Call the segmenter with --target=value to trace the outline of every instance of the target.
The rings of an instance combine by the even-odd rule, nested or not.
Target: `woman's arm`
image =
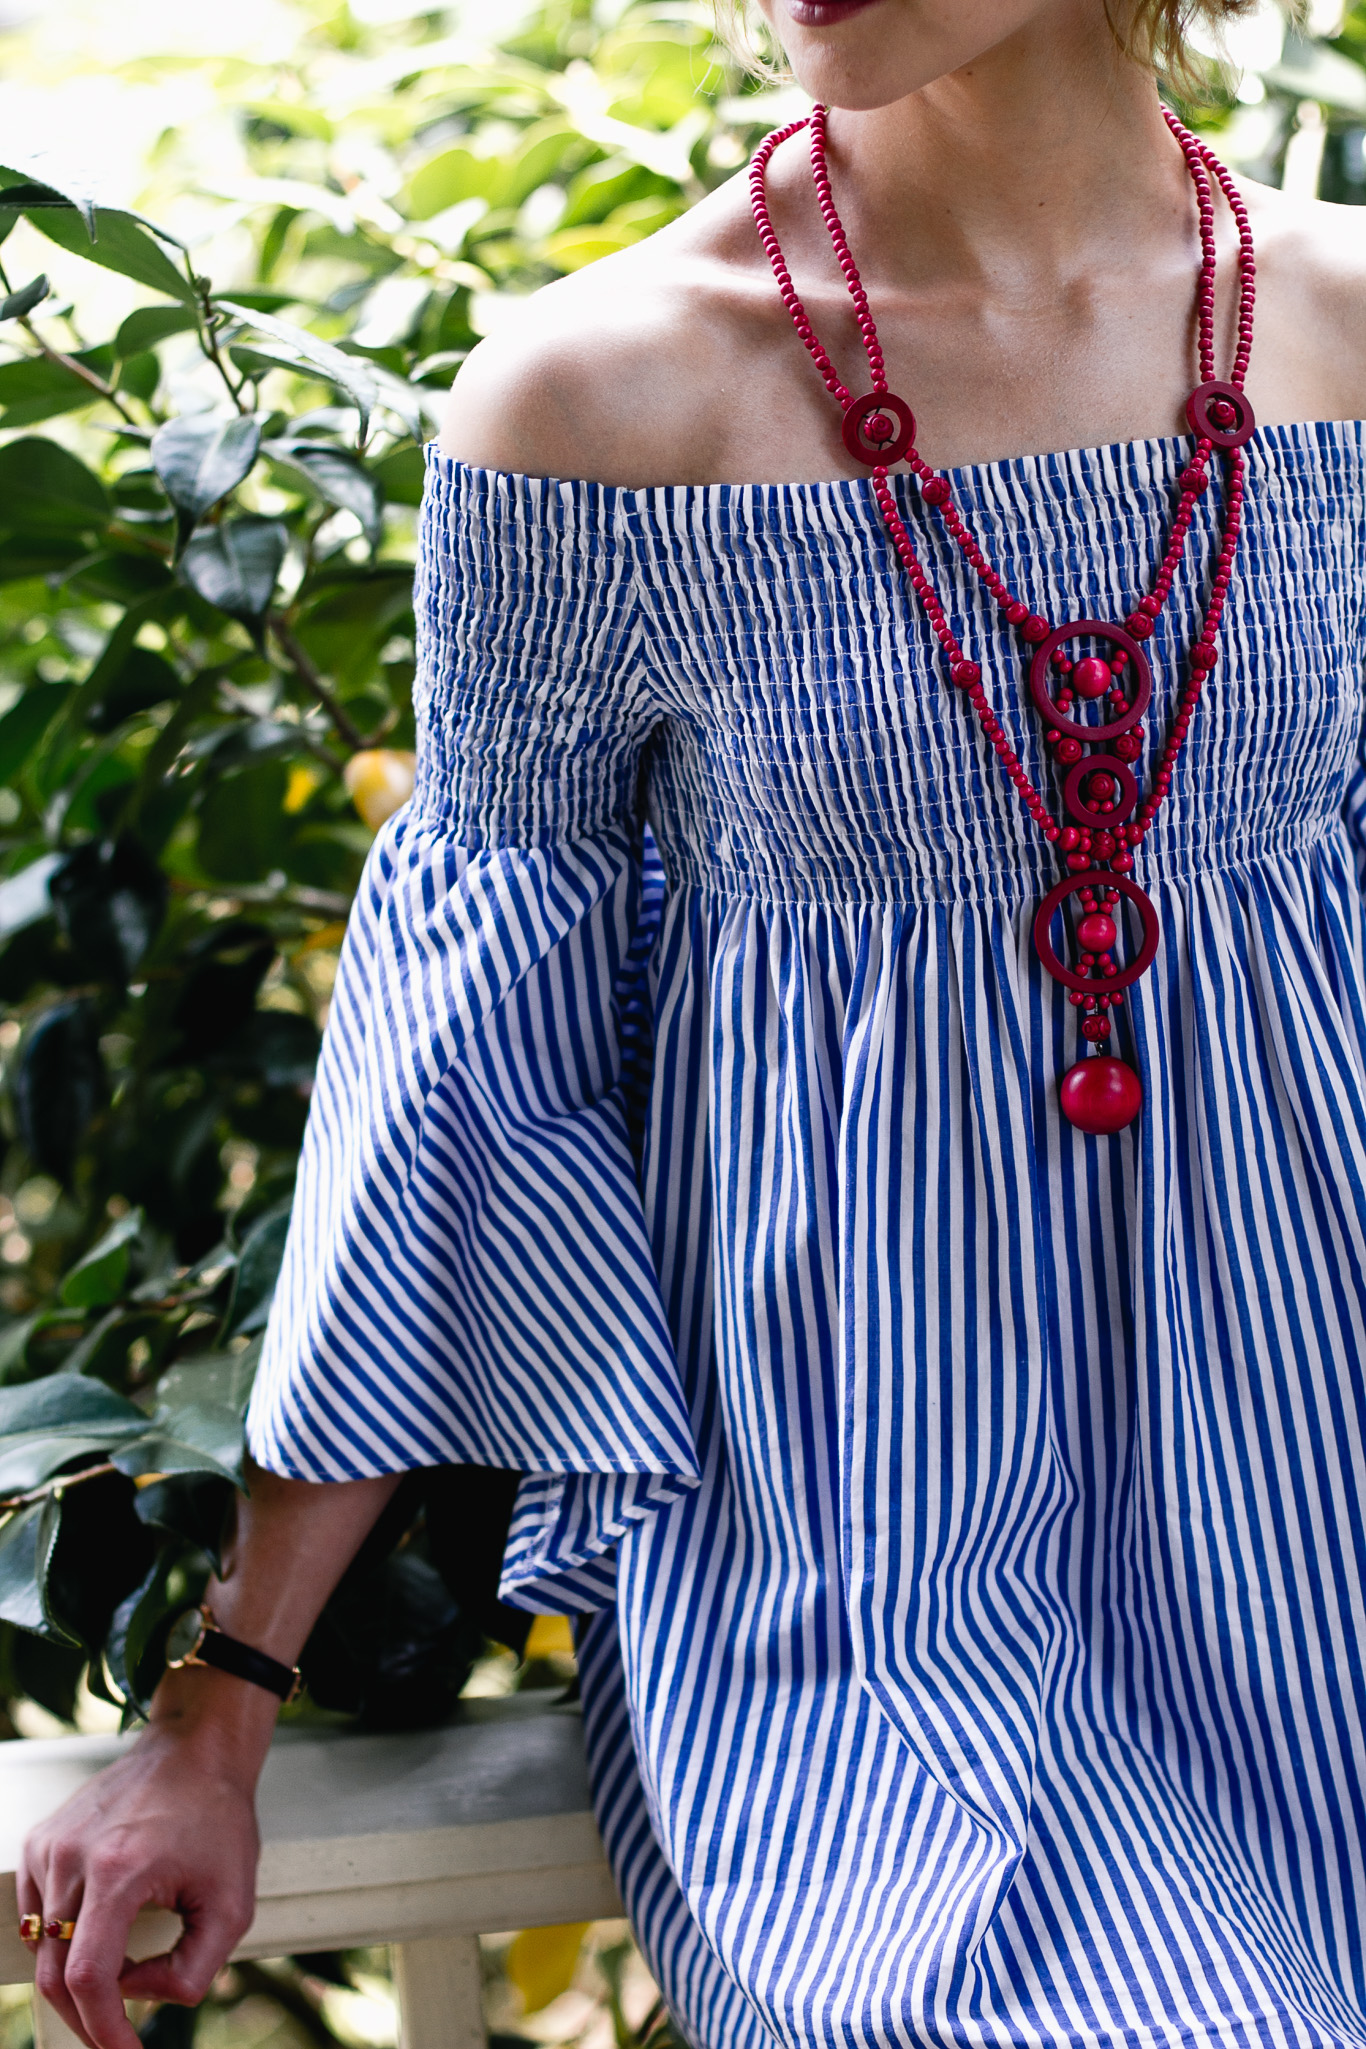
[[[149,1726],[129,1754],[96,1777],[28,1837],[18,1875],[19,1912],[77,1921],[70,1944],[44,1937],[37,1947],[37,1989],[93,2049],[139,2049],[121,2001],[128,1996],[197,2004],[252,1920],[258,1843],[254,1803],[256,1782],[270,1744],[280,1701],[267,1691],[212,1668],[167,1672],[154,1695]],[[224,1576],[208,1590],[216,1620],[226,1632],[290,1666],[295,1663],[319,1612],[398,1483],[399,1475],[325,1485],[286,1480],[252,1467],[224,1559]],[[148,1903],[179,1912],[185,1930],[172,1952],[125,1968],[127,1937],[136,1914]]]

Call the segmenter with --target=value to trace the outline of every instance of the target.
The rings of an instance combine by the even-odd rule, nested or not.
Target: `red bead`
[[[1137,610],[1125,621],[1126,629],[1134,640],[1143,640],[1152,634],[1152,621],[1146,613]]]
[[[1123,1129],[1131,1123],[1142,1107],[1143,1093],[1139,1077],[1126,1063],[1108,1054],[1083,1059],[1066,1074],[1061,1085],[1060,1100],[1063,1113],[1075,1127],[1091,1135],[1111,1134]]]
[[[1150,595],[1142,600],[1137,609],[1151,618],[1155,618],[1161,609],[1161,601],[1156,595]]]
[[[1116,843],[1112,833],[1103,830],[1094,835],[1092,842],[1092,850],[1096,858],[1102,860],[1107,860],[1114,853]]]
[[[1068,869],[1074,872],[1083,872],[1091,866],[1091,856],[1089,852],[1081,849],[1077,849],[1067,855],[1066,862]]]
[[[1108,662],[1096,656],[1090,656],[1076,663],[1071,676],[1072,687],[1085,699],[1095,699],[1104,694],[1111,686],[1112,673]]]
[[[1127,872],[1133,868],[1133,855],[1126,849],[1122,849],[1113,855],[1111,863],[1112,868],[1120,872]]]
[[[1071,763],[1081,759],[1082,747],[1080,742],[1070,737],[1065,737],[1059,742],[1056,750],[1057,758],[1064,763]]]
[[[1095,953],[1108,951],[1116,942],[1117,932],[1114,920],[1104,913],[1095,912],[1087,915],[1079,922],[1076,935],[1079,944],[1088,951]]]
[[[934,506],[941,506],[947,503],[951,495],[951,487],[943,477],[932,476],[922,483],[922,495],[925,501]]]
[[[1218,661],[1218,648],[1209,641],[1201,640],[1192,648],[1190,662],[1192,669],[1207,672],[1214,668]]]
[[[1126,733],[1119,736],[1112,744],[1112,752],[1121,759],[1131,761],[1136,760],[1142,752],[1142,739],[1137,733]]]
[[[982,674],[980,665],[971,660],[963,659],[953,663],[950,671],[951,679],[956,686],[966,690],[980,683]]]
[[[1101,1014],[1083,1019],[1081,1028],[1082,1034],[1088,1041],[1095,1043],[1103,1041],[1109,1037],[1112,1029],[1111,1021],[1108,1015]]]
[[[1031,614],[1022,622],[1020,630],[1025,641],[1032,644],[1037,644],[1046,638],[1050,629],[1047,621],[1039,615]]]
[[[1028,609],[1024,604],[1017,600],[1013,600],[1005,606],[1005,614],[1010,624],[1017,626],[1022,625],[1029,616]]]
[[[1117,786],[1115,778],[1105,771],[1097,771],[1090,776],[1087,783],[1087,794],[1090,801],[1094,803],[1106,802],[1114,796]]]

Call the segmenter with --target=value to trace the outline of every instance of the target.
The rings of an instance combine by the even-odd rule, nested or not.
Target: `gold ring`
[[[64,1942],[72,1941],[76,1925],[75,1919],[59,1919],[54,1917],[43,1921],[43,1932],[47,1937]]]
[[[37,1942],[42,1932],[42,1922],[41,1915],[37,1913],[26,1913],[19,1918],[18,1929],[20,1939],[26,1942]]]

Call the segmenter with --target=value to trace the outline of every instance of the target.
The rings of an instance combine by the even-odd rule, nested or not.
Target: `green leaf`
[[[125,1434],[129,1427],[144,1431],[148,1420],[135,1405],[103,1383],[71,1377],[56,1376],[0,1390],[0,1442],[20,1433],[87,1432],[98,1436],[108,1428]]]
[[[126,721],[155,706],[177,699],[181,692],[180,678],[171,663],[160,653],[134,644],[97,702],[91,705],[85,715],[87,727],[98,735],[113,732]]]
[[[108,1452],[111,1434],[117,1441],[119,1433],[111,1427],[103,1431],[82,1433],[78,1430],[23,1433],[0,1439],[0,1494],[10,1496],[40,1485],[67,1466],[102,1462]],[[135,1434],[146,1432],[146,1421],[142,1419]]]
[[[237,1482],[243,1449],[241,1420],[229,1411],[186,1411],[179,1418],[185,1434],[172,1435],[167,1431],[155,1430],[112,1449],[109,1456],[118,1471],[130,1478],[152,1473],[169,1475],[200,1472]]]
[[[99,208],[95,215],[97,235],[92,241],[78,212],[35,201],[19,208],[43,234],[59,246],[94,263],[127,276],[174,299],[193,304],[196,293],[187,276],[174,264],[156,239],[135,218],[126,212]],[[0,193],[0,209],[12,198],[10,194]]]
[[[202,600],[233,617],[249,624],[259,622],[270,606],[288,542],[287,529],[277,520],[250,514],[224,523],[194,537],[184,551],[179,565],[181,578]]]
[[[0,1528],[0,1619],[37,1633],[47,1633],[39,1585],[40,1540],[46,1503],[39,1503],[14,1513]]]
[[[66,683],[52,684],[34,683],[0,719],[0,785],[11,783],[39,746],[70,700],[74,686]],[[11,884],[0,886],[0,897]]]
[[[301,440],[270,443],[267,454],[301,474],[327,502],[356,516],[372,549],[376,544],[382,528],[382,498],[376,479],[354,458],[337,449]]]
[[[10,430],[102,402],[100,393],[65,364],[40,355],[32,355],[0,365],[0,406],[5,407],[0,426]],[[111,349],[102,347],[80,351],[73,358],[107,380],[114,361]]]
[[[182,1582],[188,1559],[185,1546],[172,1542],[164,1544],[142,1581],[115,1609],[106,1639],[105,1652],[113,1680],[128,1701],[144,1712],[164,1669],[166,1637],[171,1620],[194,1600],[202,1597],[202,1584],[183,1589]]]
[[[153,348],[162,341],[180,333],[192,330],[197,326],[196,314],[190,306],[154,306],[137,309],[123,320],[115,337],[113,354],[120,359],[127,359]]]
[[[481,156],[464,146],[456,145],[431,158],[415,172],[399,196],[399,205],[410,220],[427,220],[468,198],[489,198],[499,180],[500,166],[497,157]]]
[[[48,532],[87,531],[104,523],[110,515],[110,504],[104,486],[90,470],[65,448],[45,438],[28,437],[0,447],[0,522],[9,529]]]
[[[0,297],[0,321],[23,317],[29,313],[48,296],[50,289],[49,281],[45,274],[41,274],[28,284],[16,291]]]
[[[52,196],[53,203],[66,203],[77,209],[91,237],[95,232],[95,209],[97,194],[88,172],[79,162],[64,161],[45,150],[26,152],[20,162],[0,167],[0,187],[9,187],[39,180],[40,188]]]
[[[113,840],[90,840],[71,849],[48,886],[58,924],[87,980],[98,979],[122,985],[130,979],[155,939],[165,912],[168,885],[159,865],[133,835],[125,832]]]
[[[243,1245],[224,1329],[226,1335],[244,1335],[263,1328],[267,1320],[282,1261],[290,1217],[290,1205],[286,1203],[271,1211],[254,1226]]]
[[[186,537],[204,514],[241,483],[255,464],[260,442],[260,421],[249,415],[192,414],[167,421],[155,434],[149,447],[152,465],[181,516],[182,529]]]
[[[236,315],[249,327],[270,337],[342,390],[352,399],[360,415],[359,438],[363,444],[367,436],[370,415],[378,401],[376,379],[363,359],[352,357],[291,323],[232,301],[220,301],[226,311]]]
[[[374,464],[373,472],[382,489],[387,503],[420,507],[425,487],[426,462],[421,449],[414,447],[401,447],[390,452]]]
[[[98,1242],[66,1275],[60,1291],[60,1300],[70,1305],[80,1307],[102,1307],[120,1298],[125,1291],[131,1248],[143,1227],[144,1219],[142,1209],[135,1209],[116,1221]]]
[[[22,1044],[11,1090],[18,1136],[38,1168],[67,1183],[93,1117],[107,1095],[107,1081],[99,1047],[100,1025],[97,1009],[87,997],[56,1004],[31,1025]]]
[[[173,1428],[181,1408],[226,1409],[240,1418],[245,1414],[260,1357],[260,1340],[240,1351],[207,1354],[173,1365],[157,1384],[158,1416]]]

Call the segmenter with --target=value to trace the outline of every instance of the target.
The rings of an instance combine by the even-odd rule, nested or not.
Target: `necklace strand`
[[[1242,446],[1256,425],[1243,389],[1252,343],[1256,264],[1249,219],[1232,177],[1213,153],[1164,108],[1167,125],[1182,151],[1197,201],[1201,255],[1197,294],[1199,383],[1186,407],[1196,449],[1177,479],[1179,493],[1168,542],[1149,592],[1120,626],[1077,620],[1055,627],[1007,585],[973,537],[955,504],[951,479],[927,465],[915,449],[915,421],[909,407],[890,390],[874,317],[834,200],[826,155],[826,109],[821,106],[766,138],[751,161],[750,190],[755,224],[794,328],[844,415],[844,445],[871,470],[875,498],[893,546],[959,688],[1029,815],[1063,855],[1068,872],[1040,906],[1033,937],[1045,965],[1085,1013],[1081,1029],[1091,1051],[1101,1054],[1125,988],[1147,969],[1158,947],[1156,912],[1131,877],[1134,853],[1158,817],[1206,677],[1219,661],[1216,637],[1232,576],[1246,487]],[[986,695],[981,664],[968,656],[917,553],[889,480],[889,464],[903,459],[955,544],[1031,657],[1030,691],[1045,721],[1045,741],[1066,773],[1061,820],[1029,775]],[[871,378],[871,391],[857,400],[842,381],[793,284],[767,205],[766,170],[775,149],[809,126],[816,201],[851,299]],[[1201,628],[1188,656],[1188,678],[1141,804],[1133,769],[1144,745],[1137,731],[1152,689],[1144,647],[1172,591],[1198,500],[1207,488],[1216,449],[1227,459],[1223,529]],[[1072,1068],[1061,1091],[1064,1113],[1084,1130],[1122,1129],[1142,1105],[1141,1085],[1124,1062],[1105,1056]],[[1213,183],[1229,205],[1239,236],[1238,340],[1229,383],[1214,380],[1216,253]],[[1080,968],[1064,967],[1049,938],[1052,915],[1074,893],[1080,898]],[[1134,960],[1122,966],[1114,960],[1115,912],[1122,897],[1140,911],[1145,940]],[[1075,639],[1108,642],[1116,651],[1107,661],[1093,655],[1074,663],[1062,648]],[[1074,716],[1075,698],[1104,698],[1109,721],[1091,726]],[[1099,744],[1110,751],[1086,757],[1084,748]]]

